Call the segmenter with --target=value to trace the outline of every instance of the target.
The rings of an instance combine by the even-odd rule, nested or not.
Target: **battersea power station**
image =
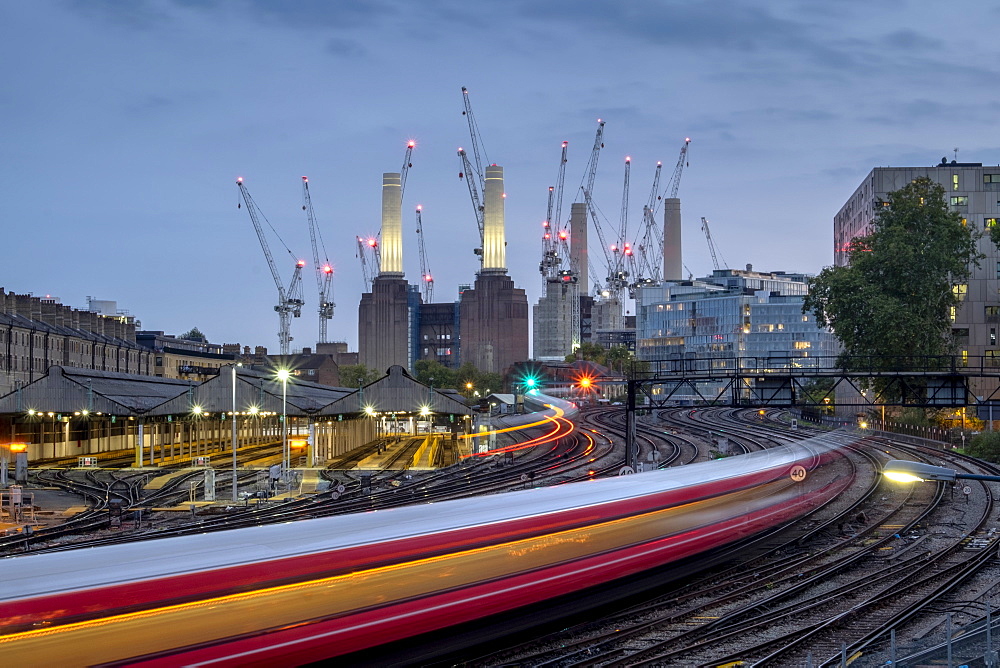
[[[424,303],[418,286],[408,284],[403,271],[402,195],[401,172],[383,173],[382,199],[381,246],[378,275],[372,282],[371,291],[362,295],[359,307],[359,362],[373,369],[384,370],[395,364],[411,369],[418,359],[436,360],[452,368],[468,362],[485,372],[503,373],[510,365],[529,359],[528,330],[528,303],[525,291],[516,287],[507,273],[505,248],[504,183],[503,166],[486,166],[483,200],[481,267],[473,286],[462,291],[458,303]]]

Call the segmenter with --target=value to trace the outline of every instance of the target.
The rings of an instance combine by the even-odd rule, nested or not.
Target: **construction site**
[[[685,272],[681,254],[681,207],[678,193],[691,139],[684,139],[672,172],[662,178],[662,162],[656,163],[651,186],[637,223],[629,217],[631,157],[625,159],[619,220],[609,222],[593,199],[604,138],[605,121],[600,119],[578,191],[568,207],[563,203],[573,195],[566,192],[568,142],[562,141],[554,185],[550,185],[540,241],[541,296],[531,309],[530,326],[528,296],[507,271],[504,166],[489,162],[467,89],[462,87],[463,111],[468,128],[469,149],[458,148],[459,176],[467,188],[480,243],[473,250],[480,264],[472,281],[447,294],[458,294],[455,301],[434,301],[435,283],[427,253],[421,206],[413,210],[420,266],[419,280],[412,284],[404,273],[403,210],[406,185],[416,143],[408,140],[400,170],[382,173],[381,226],[377,235],[354,237],[365,288],[357,307],[358,363],[380,372],[396,364],[411,371],[418,360],[432,360],[454,369],[468,362],[483,372],[504,373],[516,363],[532,359],[559,363],[585,343],[636,348],[635,296],[642,287],[683,280]],[[282,356],[290,353],[291,323],[305,306],[302,283],[306,265],[278,238],[292,260],[292,279],[284,284],[271,251],[265,226],[271,227],[240,179],[238,186],[277,289],[278,339]],[[328,343],[327,324],[333,318],[332,269],[310,198],[308,177],[302,177],[303,205],[309,227],[320,325],[316,347]],[[713,241],[703,225],[710,247]]]

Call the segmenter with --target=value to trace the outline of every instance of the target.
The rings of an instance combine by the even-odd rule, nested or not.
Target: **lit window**
[[[959,190],[959,175],[957,174],[953,174],[952,176],[952,180],[953,190]]]
[[[968,222],[966,218],[962,218],[961,221],[961,225],[963,226],[967,226],[967,222]]]
[[[950,307],[950,319],[953,323],[956,319],[957,315],[957,309],[955,306],[951,306],[953,307]]]
[[[968,196],[952,196],[950,199],[951,206],[968,206]]]
[[[957,284],[952,287],[952,291],[956,298],[960,301],[964,300],[967,294],[968,288],[968,284]]]
[[[811,347],[811,343],[807,341],[794,341],[794,349],[798,350],[802,350],[807,349]]]
[[[1000,174],[984,174],[983,177],[984,183],[1000,183]]]
[[[961,353],[961,365],[964,366],[968,366],[968,350],[962,350]]]
[[[991,318],[995,320],[1000,318],[1000,306],[991,305],[993,306],[985,306],[985,314],[987,318]]]
[[[984,228],[988,228],[996,226],[997,222],[997,218],[985,218],[984,221]]]

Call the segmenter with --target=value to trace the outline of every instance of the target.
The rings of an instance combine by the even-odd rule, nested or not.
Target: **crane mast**
[[[425,304],[432,303],[434,286],[434,282],[430,270],[425,247],[424,235],[422,223],[422,206],[417,204],[416,211],[416,218],[421,278],[421,290],[423,299]]]
[[[319,302],[318,312],[319,318],[319,328],[318,343],[327,343],[327,322],[333,317],[335,306],[333,301],[332,286],[333,270],[326,253],[325,245],[322,240],[321,232],[316,222],[315,216],[308,185],[308,177],[302,176],[303,192],[303,208],[306,212],[309,226],[311,244],[317,283]],[[323,247],[323,260],[321,263],[319,249]]]
[[[562,229],[561,212],[565,178],[565,169],[567,161],[568,142],[563,141],[560,163],[557,179],[557,186],[549,188],[545,222],[543,222],[543,257],[539,267],[540,272],[547,281],[559,279],[564,263],[569,257],[567,240],[569,235]],[[560,228],[558,233],[553,234],[553,223]]]
[[[376,267],[380,259],[378,251],[378,242],[376,238],[372,237],[364,239],[358,235],[357,240],[358,250],[357,255],[360,261],[362,268],[362,274],[367,290],[371,291],[373,282],[375,277],[375,269],[369,264],[367,255],[369,251],[372,253]]]
[[[292,338],[290,334],[290,317],[301,317],[301,309],[304,303],[302,293],[301,272],[305,263],[300,260],[296,261],[294,273],[287,289],[283,286],[260,221],[264,217],[243,183],[242,176],[236,180],[241,193],[276,286],[279,298],[278,303],[273,309],[279,314],[279,330],[278,335],[281,354],[288,355]],[[285,246],[291,257],[291,251]]]
[[[473,251],[478,255],[482,256],[482,248],[484,241],[484,208],[481,203],[478,186],[474,180],[469,175],[472,168],[467,154],[464,149],[460,147],[458,153],[462,163],[462,171],[459,172],[459,178],[465,180],[467,184],[475,214],[480,238],[480,246]]]
[[[686,137],[684,144],[681,149],[675,168],[670,181],[669,198],[676,198],[678,193],[683,170],[687,163],[686,156],[691,139]]]
[[[407,148],[404,156],[404,160],[400,172],[400,199],[402,202],[402,197],[404,192],[409,169],[412,165],[411,159],[413,150],[415,146],[415,141],[409,140],[407,143]]]
[[[706,218],[702,216],[701,221],[701,226],[706,238],[707,243],[713,263],[714,268],[717,270],[722,269],[717,253],[716,247],[709,228],[709,224]],[[725,262],[724,257],[722,262]]]
[[[652,254],[655,249],[662,249],[662,236],[655,220],[655,214],[658,203],[662,198],[659,193],[659,185],[661,177],[662,162],[657,161],[653,182],[648,199],[643,208],[643,233],[638,246],[638,274],[633,287],[643,283],[660,282],[661,264]]]
[[[592,198],[592,193],[601,149],[604,147],[603,136],[605,123],[602,119],[598,119],[598,126],[592,151],[585,172],[584,181],[581,187],[590,220],[597,232],[605,258],[608,267],[613,265],[608,246],[603,233]],[[602,294],[604,289],[600,284],[595,282],[595,294]],[[591,266],[591,276],[598,276]]]
[[[462,113],[466,118],[469,128],[471,145],[475,162],[475,173],[480,191],[485,191],[485,175],[484,164],[488,164],[488,157],[485,162],[481,157],[481,146],[482,148],[482,155],[485,155],[485,151],[477,123],[473,113],[467,88],[463,86],[462,89],[464,109]]]

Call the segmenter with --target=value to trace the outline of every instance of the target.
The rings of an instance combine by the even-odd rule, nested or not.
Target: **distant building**
[[[0,396],[43,377],[50,366],[56,365],[135,374],[153,374],[153,352],[136,343],[136,318],[117,310],[112,301],[103,303],[109,314],[68,307],[51,298],[41,298],[28,294],[7,293],[0,287]]]
[[[136,341],[144,347],[154,351],[154,376],[192,380],[200,382],[218,374],[220,367],[231,364],[236,357],[233,353],[224,353],[222,344],[212,344],[202,340],[185,339],[159,331],[141,331],[136,334]]]
[[[1000,222],[1000,166],[985,166],[981,163],[967,163],[949,162],[943,158],[940,164],[929,167],[876,167],[869,173],[834,218],[834,260],[839,267],[848,263],[850,243],[856,238],[869,233],[877,211],[888,201],[888,193],[899,190],[917,178],[925,177],[945,188],[946,201],[952,211],[958,212],[967,223],[984,232]],[[958,354],[963,357],[983,358],[987,365],[1000,366],[1000,345],[997,340],[1000,327],[1000,254],[986,233],[979,242],[978,250],[984,257],[977,266],[972,266],[969,282],[954,288],[963,301],[952,315],[952,331]],[[989,395],[995,387],[994,383],[974,380],[971,385],[977,395]]]
[[[637,357],[641,360],[664,360],[683,355],[702,357],[734,358],[739,357],[794,359],[802,366],[830,366],[837,351],[837,341],[828,329],[818,327],[812,315],[802,313],[803,300],[808,291],[807,277],[803,274],[769,273],[754,272],[750,267],[745,271],[728,269],[715,271],[712,276],[690,281],[667,282],[661,285],[639,288],[637,296]]]

